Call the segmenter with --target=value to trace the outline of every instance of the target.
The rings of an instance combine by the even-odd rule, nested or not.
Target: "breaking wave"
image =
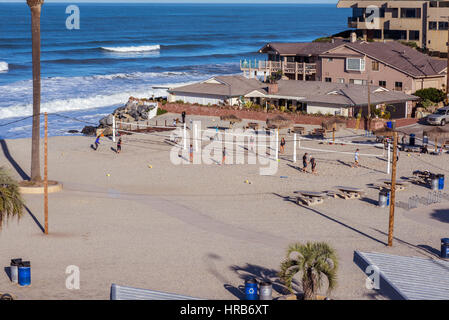
[[[159,51],[160,49],[160,45],[152,45],[150,46],[138,46],[118,47],[101,47],[101,49],[107,51],[123,53],[130,52],[140,52],[155,51]]]
[[[4,62],[5,61],[0,61],[0,72],[5,72],[9,70],[9,66],[8,63]]]

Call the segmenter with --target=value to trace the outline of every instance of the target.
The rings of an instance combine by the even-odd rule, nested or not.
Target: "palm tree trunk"
[[[311,269],[307,269],[304,275],[303,282],[304,301],[305,300],[315,300],[315,285],[314,281],[315,281],[313,273]]]
[[[41,85],[40,68],[40,23],[41,7],[44,1],[45,0],[27,0],[27,3],[30,8],[31,12],[32,50],[33,78],[33,111],[32,134],[31,166],[31,181],[36,182],[41,181],[40,168],[40,112]]]

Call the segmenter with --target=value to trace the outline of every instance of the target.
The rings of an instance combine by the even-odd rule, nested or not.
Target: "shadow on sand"
[[[30,180],[30,178],[18,164],[12,157],[9,151],[9,149],[5,140],[1,139],[0,142],[1,147],[6,159],[8,160],[13,167],[23,180]]]

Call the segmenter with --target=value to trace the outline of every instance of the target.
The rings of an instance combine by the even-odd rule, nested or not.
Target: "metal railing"
[[[312,74],[316,73],[316,64],[312,63],[289,62],[273,61],[253,60],[255,61],[247,60],[240,60],[240,69],[243,71],[259,71],[268,73],[281,71],[284,73],[292,73],[303,74],[304,72],[307,74]]]

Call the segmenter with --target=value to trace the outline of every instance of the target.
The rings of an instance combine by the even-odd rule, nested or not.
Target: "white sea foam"
[[[129,52],[141,52],[152,51],[156,51],[160,50],[160,45],[153,45],[149,46],[138,46],[118,47],[101,47],[102,50],[124,53]]]
[[[4,62],[5,61],[0,61],[0,72],[5,72],[9,70],[9,66],[8,63]]]
[[[41,104],[41,112],[56,113],[68,111],[83,110],[125,104],[131,96],[142,98],[148,98],[153,95],[158,96],[166,96],[167,94],[166,90],[162,89],[158,89],[154,90],[150,88],[145,90],[135,91],[128,91],[107,95],[94,95],[86,97],[77,97],[66,99],[58,99],[42,103]],[[24,117],[32,115],[32,104],[18,104],[0,109],[0,119],[3,119],[17,117]],[[164,87],[172,87],[182,85],[179,83],[174,84],[160,85]]]

